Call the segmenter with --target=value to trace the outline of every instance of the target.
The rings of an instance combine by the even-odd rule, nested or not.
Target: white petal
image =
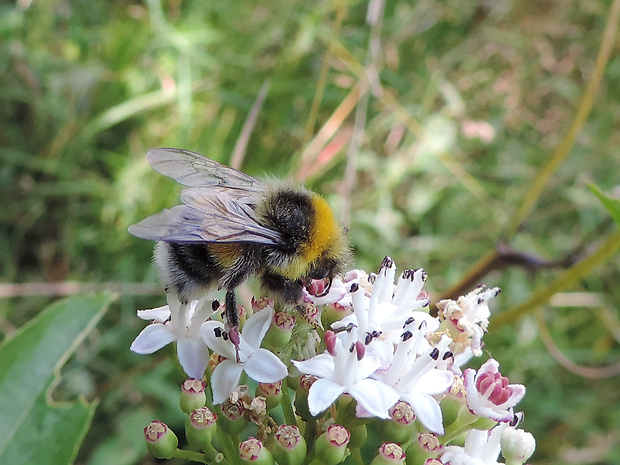
[[[381,365],[381,360],[371,354],[367,354],[353,367],[350,368],[356,370],[355,373],[354,379],[362,379],[367,378],[375,372]]]
[[[366,411],[377,417],[386,419],[390,418],[388,410],[398,401],[400,396],[394,389],[379,381],[371,379],[364,379],[349,388],[346,391],[358,401]]]
[[[271,307],[267,307],[252,315],[248,320],[247,320],[242,329],[241,333],[246,342],[251,346],[255,348],[260,347],[261,342],[271,323],[273,316],[273,310]]]
[[[226,358],[236,360],[236,351],[234,345],[230,340],[226,340],[222,337],[217,337],[215,334],[216,329],[225,330],[223,323],[216,321],[207,321],[200,326],[200,334],[202,337],[205,344],[214,352]]]
[[[311,414],[316,416],[331,406],[344,391],[344,387],[328,379],[320,379],[315,381],[310,388],[308,398],[308,405]]]
[[[168,325],[158,323],[154,323],[145,327],[136,338],[131,345],[130,350],[139,354],[149,354],[154,352],[172,342],[176,339],[173,333],[169,330]]]
[[[211,377],[211,382],[213,394],[213,402],[217,405],[229,398],[233,391],[238,385],[241,374],[243,369],[242,365],[238,364],[232,360],[224,360],[216,366]]]
[[[332,356],[328,354],[320,354],[310,359],[303,361],[292,361],[301,373],[306,374],[314,375],[320,378],[332,378],[334,371],[334,360]]]
[[[442,422],[442,413],[438,402],[432,397],[430,395],[415,393],[416,394],[402,396],[402,399],[409,403],[419,421],[430,431],[440,435],[444,435],[444,430]]]
[[[152,309],[140,310],[137,311],[137,316],[144,320],[151,320],[156,321],[162,323],[169,319],[171,314],[168,305]]]
[[[207,347],[201,339],[187,338],[183,338],[177,341],[177,351],[179,362],[183,368],[186,374],[192,378],[198,379],[202,379],[208,363],[209,357],[209,353]]]
[[[454,377],[451,371],[445,370],[433,369],[422,376],[415,384],[415,391],[419,393],[433,395],[442,394],[450,388],[454,381]]]
[[[244,369],[248,376],[258,382],[271,383],[282,380],[288,373],[287,369],[283,362],[273,353],[265,349],[258,349],[247,361],[244,365]]]

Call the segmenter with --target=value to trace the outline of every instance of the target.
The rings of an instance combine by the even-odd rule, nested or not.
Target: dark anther
[[[365,345],[368,345],[372,342],[373,338],[373,334],[371,333],[366,333],[365,340]]]
[[[415,321],[414,317],[408,317],[403,326],[403,328],[404,328],[409,325]]]
[[[212,309],[214,312],[218,310],[220,306],[220,304],[219,300],[215,299],[212,302]]]
[[[437,360],[439,356],[439,350],[436,348],[435,348],[431,351],[430,356],[433,360]]]
[[[453,357],[453,353],[450,351],[446,351],[448,352],[445,352],[442,358],[444,361],[452,357]]]
[[[401,338],[403,342],[405,342],[410,339],[413,335],[414,334],[409,331],[406,331],[402,333]]]
[[[354,293],[358,291],[359,289],[359,283],[353,283],[350,288],[350,293]]]
[[[218,338],[222,337],[222,333],[223,333],[221,328],[217,327],[215,328],[214,329],[214,333],[217,338]]]

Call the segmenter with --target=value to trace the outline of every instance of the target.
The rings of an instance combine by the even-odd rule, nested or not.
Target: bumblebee
[[[226,316],[231,338],[239,326],[235,289],[251,276],[257,276],[262,288],[289,304],[297,303],[302,299],[304,287],[308,288],[312,280],[324,280],[326,293],[329,289],[332,278],[341,271],[349,259],[350,253],[343,229],[339,227],[327,202],[320,196],[303,188],[284,183],[266,183],[193,152],[172,148],[159,148],[148,152],[146,159],[155,170],[185,186],[180,197],[182,204],[162,211],[129,227],[129,232],[136,237],[157,241],[154,254],[154,260],[168,292],[174,292],[183,303],[198,298],[207,290],[216,287],[226,289]]]

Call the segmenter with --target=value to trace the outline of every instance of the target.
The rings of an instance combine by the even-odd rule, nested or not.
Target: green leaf
[[[87,403],[83,401],[67,404],[55,405],[46,399],[46,393],[42,392],[25,416],[14,435],[13,439],[0,456],[0,463],[17,465],[26,464],[42,464],[51,465],[72,464],[80,445],[88,430],[98,402]]]
[[[46,394],[46,389],[53,384],[63,364],[103,315],[112,299],[107,293],[93,296],[82,296],[65,299],[50,306],[26,325],[13,337],[0,345],[0,463],[18,465],[24,463],[71,464],[92,419],[96,403],[87,404],[81,401],[71,404],[54,405]]]
[[[593,194],[597,197],[605,208],[610,214],[615,222],[620,226],[620,199],[612,197],[606,194],[597,186],[593,184],[589,184],[589,188]]]

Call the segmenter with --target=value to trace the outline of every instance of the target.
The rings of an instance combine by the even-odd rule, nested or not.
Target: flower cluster
[[[140,318],[153,320],[140,334],[130,348],[137,353],[151,353],[171,342],[176,342],[179,362],[192,381],[183,384],[201,392],[195,402],[184,386],[181,405],[189,415],[185,430],[189,443],[203,452],[179,451],[176,440],[162,440],[163,452],[152,438],[174,434],[158,421],[147,433],[149,449],[160,458],[183,457],[205,463],[212,461],[294,464],[311,463],[338,464],[351,455],[354,463],[385,463],[486,464],[497,464],[501,452],[508,464],[523,464],[533,452],[534,442],[530,434],[516,428],[522,416],[512,410],[525,394],[524,386],[510,383],[499,371],[499,362],[490,358],[477,370],[460,367],[472,357],[482,355],[482,338],[488,327],[490,312],[487,302],[500,291],[482,286],[456,300],[443,300],[436,304],[438,316],[431,316],[429,295],[423,288],[427,275],[423,269],[405,270],[396,280],[396,266],[387,256],[377,274],[354,270],[333,281],[329,294],[318,298],[306,294],[303,304],[288,314],[266,298],[252,302],[252,313],[243,324],[237,346],[231,341],[221,317],[219,301],[206,297],[183,305],[171,296],[166,307],[138,312]],[[367,434],[379,435],[383,445],[377,450],[367,450]],[[231,436],[248,438],[231,445]],[[203,393],[208,384],[211,396]],[[247,385],[255,386],[254,396]]]

